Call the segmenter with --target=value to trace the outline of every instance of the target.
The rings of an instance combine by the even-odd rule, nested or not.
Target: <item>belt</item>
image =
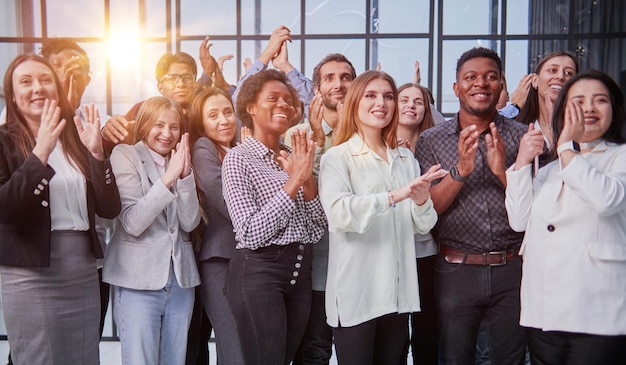
[[[500,266],[519,257],[518,252],[519,248],[510,249],[501,251],[495,251],[483,253],[469,253],[459,249],[444,245],[439,245],[439,254],[443,256],[447,263],[478,265],[489,266]]]

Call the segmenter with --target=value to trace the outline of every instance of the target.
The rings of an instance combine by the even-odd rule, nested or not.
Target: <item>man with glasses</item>
[[[190,112],[191,104],[198,88],[196,81],[197,70],[197,66],[193,57],[187,53],[183,52],[178,52],[174,54],[167,53],[162,56],[157,63],[156,70],[156,77],[158,90],[164,96],[180,104],[184,111],[185,117],[182,123],[184,126],[185,130],[189,130],[189,121],[188,116]],[[129,137],[133,127],[137,112],[143,101],[133,106],[124,116],[116,115],[107,121],[102,131],[103,140],[105,148],[105,152],[110,153],[116,144],[129,142]]]

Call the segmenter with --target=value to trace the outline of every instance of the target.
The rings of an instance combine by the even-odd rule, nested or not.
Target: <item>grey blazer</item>
[[[198,183],[198,187],[204,198],[202,206],[208,218],[208,222],[202,234],[202,245],[198,255],[198,262],[214,258],[232,259],[235,251],[236,242],[231,219],[225,203],[222,191],[222,178],[221,174],[222,166],[216,146],[207,137],[202,137],[195,142],[192,151],[192,159]]]
[[[103,280],[113,285],[140,290],[159,290],[167,284],[171,260],[179,287],[187,288],[199,285],[200,281],[189,233],[200,223],[199,205],[193,173],[186,178],[177,181],[171,191],[164,185],[154,162],[143,141],[133,145],[119,145],[114,148],[110,158],[120,194],[122,206],[115,231],[106,251],[103,272]]]

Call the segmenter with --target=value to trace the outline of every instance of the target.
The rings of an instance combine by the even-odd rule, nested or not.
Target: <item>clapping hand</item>
[[[106,160],[102,144],[102,140],[100,132],[100,118],[98,109],[94,107],[93,103],[83,106],[83,113],[85,120],[81,120],[80,116],[76,115],[73,119],[81,141],[93,157],[101,161]]]
[[[414,203],[421,206],[429,199],[430,195],[430,190],[432,181],[438,179],[445,177],[449,173],[447,170],[441,169],[441,165],[437,164],[430,167],[430,169],[424,174],[418,177],[409,183],[409,196]]]
[[[189,134],[185,133],[181,138],[180,142],[176,144],[176,148],[171,151],[169,163],[166,171],[162,178],[163,183],[169,188],[171,188],[176,180],[185,178],[191,174],[191,158],[189,146]]]
[[[528,128],[528,132],[524,135],[520,141],[519,148],[515,164],[515,170],[518,170],[527,165],[533,162],[534,158],[542,153],[545,143],[541,129],[534,129],[534,123],[530,123]]]
[[[60,119],[61,113],[61,109],[57,105],[57,100],[45,99],[40,124],[37,133],[36,143],[33,149],[33,152],[41,161],[45,165],[47,164],[48,158],[51,153],[54,149],[61,134],[66,124],[66,119]]]

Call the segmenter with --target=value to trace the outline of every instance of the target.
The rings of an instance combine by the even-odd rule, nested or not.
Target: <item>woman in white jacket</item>
[[[152,97],[145,101],[138,111],[134,134],[137,141],[134,145],[119,145],[112,151],[111,160],[122,202],[122,210],[118,218],[117,228],[106,251],[102,278],[113,286],[114,296],[114,317],[120,334],[122,364],[154,364],[181,365],[185,364],[187,336],[194,300],[194,287],[201,283],[189,234],[200,222],[199,205],[193,173],[191,167],[191,157],[187,133],[183,134],[181,122],[183,115],[181,106],[165,97]]]
[[[623,131],[626,124],[623,95],[616,83],[606,74],[594,70],[573,76],[564,86],[555,106],[553,120],[556,146],[553,150],[553,161],[538,171],[533,178],[533,159],[542,152],[544,142],[541,133],[530,125],[528,133],[522,138],[516,163],[507,172],[506,206],[511,226],[516,231],[526,231],[521,251],[524,259],[521,292],[521,325],[526,327],[531,360],[535,364],[625,364],[626,360],[626,148]]]
[[[396,133],[398,124],[397,91],[393,79],[382,71],[367,71],[356,78],[347,93],[339,129],[335,136],[335,145],[324,154],[321,161],[320,182],[320,197],[329,222],[329,261],[326,291],[326,310],[328,323],[332,327],[339,364],[389,364],[400,363],[408,337],[408,315],[420,310],[414,242],[414,233],[428,233],[438,220],[429,193],[431,180],[443,177],[447,172],[436,165],[421,177],[419,165],[410,149],[398,148]]]

